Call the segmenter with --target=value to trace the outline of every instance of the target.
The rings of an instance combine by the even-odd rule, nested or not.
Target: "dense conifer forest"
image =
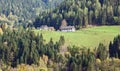
[[[120,23],[119,24],[120,17],[119,19],[120,15],[120,0],[66,0],[64,1],[57,7],[53,10],[52,10],[45,12],[41,13],[35,21],[34,24],[35,27],[38,27],[42,25],[54,26],[57,30],[61,26],[61,22],[64,18],[67,22],[69,26],[70,25],[77,27],[75,28],[78,29],[82,27],[87,27],[89,25],[119,25]]]
[[[19,17],[19,20],[25,20],[23,21],[29,20],[33,20],[37,15],[38,17],[39,13],[51,8],[52,10],[54,8],[61,3],[62,0],[51,0],[53,1],[47,0],[0,0],[0,14],[5,14],[7,17],[11,11],[12,12],[14,16],[15,15]]]

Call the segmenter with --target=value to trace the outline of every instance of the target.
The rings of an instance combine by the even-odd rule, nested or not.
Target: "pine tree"
[[[106,59],[108,56],[107,48],[101,43],[100,43],[97,50],[97,57],[101,59],[102,61]]]
[[[65,44],[65,41],[64,36],[60,36],[59,42],[60,46]]]

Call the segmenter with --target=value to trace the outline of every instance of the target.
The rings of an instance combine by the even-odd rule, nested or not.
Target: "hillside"
[[[92,48],[97,47],[100,42],[102,43],[103,41],[105,45],[108,46],[110,41],[112,41],[114,37],[118,35],[119,33],[120,35],[120,26],[101,26],[103,27],[98,27],[88,28],[76,31],[77,32],[59,32],[51,31],[53,32],[49,31],[45,31],[35,30],[36,33],[42,33],[47,43],[50,39],[51,37],[54,41],[54,42],[59,40],[59,38],[62,34],[65,38],[66,42],[66,44],[71,45],[79,46],[80,47],[85,47],[94,49]]]
[[[89,25],[116,25],[120,24],[120,17],[119,19],[120,15],[120,0],[66,0],[62,2],[58,7],[51,11],[44,12],[37,17],[34,23],[34,26],[37,27],[41,26],[42,25],[54,26],[56,28],[54,29],[59,29],[59,27],[61,26],[61,22],[64,18],[67,22],[69,26],[70,25],[77,27],[75,28],[78,29],[82,27],[87,27]]]
[[[0,0],[0,71],[120,71],[120,0]]]
[[[11,11],[13,14],[18,16],[20,20],[21,19],[26,20],[27,19],[31,20],[34,19],[38,14],[39,16],[39,13],[47,9],[53,8],[59,4],[59,2],[60,4],[62,0],[59,0],[55,1],[57,0],[52,0],[50,3],[49,0],[0,0],[0,14],[5,14],[7,17]]]

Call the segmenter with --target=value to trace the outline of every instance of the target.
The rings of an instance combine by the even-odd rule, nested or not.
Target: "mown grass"
[[[107,47],[109,44],[109,42],[113,40],[113,38],[119,34],[120,34],[120,26],[98,26],[100,27],[95,27],[82,29],[75,32],[67,32],[53,31],[48,31],[34,30],[36,34],[37,33],[42,33],[44,38],[46,41],[47,43],[50,39],[51,37],[54,41],[54,42],[59,40],[59,38],[62,34],[65,38],[67,46],[68,45],[75,45],[81,47],[93,48],[99,46],[97,45],[101,42],[105,44]]]

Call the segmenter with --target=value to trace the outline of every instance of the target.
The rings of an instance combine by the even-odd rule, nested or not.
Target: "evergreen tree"
[[[64,45],[65,41],[64,36],[60,36],[59,43],[60,45]]]
[[[106,59],[108,56],[107,48],[101,43],[100,43],[97,50],[97,57],[101,59],[102,61]]]
[[[113,43],[113,45],[110,41],[109,48],[110,57],[116,57],[120,58],[120,48],[119,50],[120,44],[120,36],[118,34],[118,36],[114,38]]]

